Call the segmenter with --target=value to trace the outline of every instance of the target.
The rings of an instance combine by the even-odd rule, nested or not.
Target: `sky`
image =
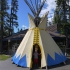
[[[19,4],[18,9],[17,15],[18,17],[18,24],[19,24],[18,28],[15,28],[14,31],[17,32],[18,30],[16,29],[20,28],[19,29],[23,28],[21,29],[27,28],[25,29],[29,28],[29,22],[28,17],[28,13],[32,14],[29,8],[24,1],[25,0],[18,0],[18,6]],[[48,21],[50,21],[51,22],[54,15],[54,11],[56,7],[56,5],[55,0],[46,0],[46,4],[45,2],[46,5],[42,10],[40,14],[42,15],[49,11],[48,17]]]

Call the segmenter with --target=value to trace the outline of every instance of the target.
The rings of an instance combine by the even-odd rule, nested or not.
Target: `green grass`
[[[2,54],[1,56],[0,54],[0,60],[6,60],[10,58],[10,57],[11,56],[7,55]]]

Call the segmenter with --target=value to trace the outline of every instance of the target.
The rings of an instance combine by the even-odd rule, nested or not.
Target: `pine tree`
[[[6,11],[9,9],[8,6],[8,0],[0,0],[0,31],[1,29],[0,33],[1,41],[0,39],[1,43],[0,48],[0,52],[2,52],[2,41],[4,36],[3,32],[4,34],[4,29],[3,31],[6,20],[8,12]]]
[[[17,19],[18,19],[17,15],[18,7],[18,0],[12,0],[11,3],[11,9],[9,21],[10,23],[9,35],[12,35],[14,32],[14,26],[17,27],[18,25]]]
[[[70,35],[70,6],[69,6],[69,0],[56,0],[57,7],[56,7],[56,12],[55,12],[57,15],[55,15],[54,20],[56,20],[58,28],[57,26],[58,29],[61,34],[64,34],[66,36],[66,48],[68,48],[68,37]],[[68,19],[67,16],[69,16]],[[65,49],[65,52],[66,52],[66,49]],[[59,18],[58,17],[59,16]],[[55,18],[57,18],[55,19]],[[57,13],[58,13],[58,14]],[[56,19],[57,19],[57,20]],[[59,19],[60,19],[60,20]]]
[[[68,0],[56,0],[57,7],[56,7],[54,19],[54,23],[57,23],[58,27],[58,31],[64,33],[65,35],[64,26],[67,25],[69,23],[70,23],[69,21],[68,23],[68,21],[69,17],[67,20],[67,13],[70,12],[66,9],[68,9],[68,5],[67,4]],[[68,15],[69,15],[69,14],[68,13]],[[62,29],[63,29],[63,30],[62,31]]]

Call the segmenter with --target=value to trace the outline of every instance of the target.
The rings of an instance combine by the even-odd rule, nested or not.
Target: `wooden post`
[[[66,49],[66,41],[64,39],[63,44],[63,49],[65,55]]]
[[[8,52],[9,54],[10,44],[10,38],[8,41]]]

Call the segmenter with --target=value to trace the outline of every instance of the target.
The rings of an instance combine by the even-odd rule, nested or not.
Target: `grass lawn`
[[[1,56],[0,54],[0,60],[6,60],[12,56],[2,54]]]

